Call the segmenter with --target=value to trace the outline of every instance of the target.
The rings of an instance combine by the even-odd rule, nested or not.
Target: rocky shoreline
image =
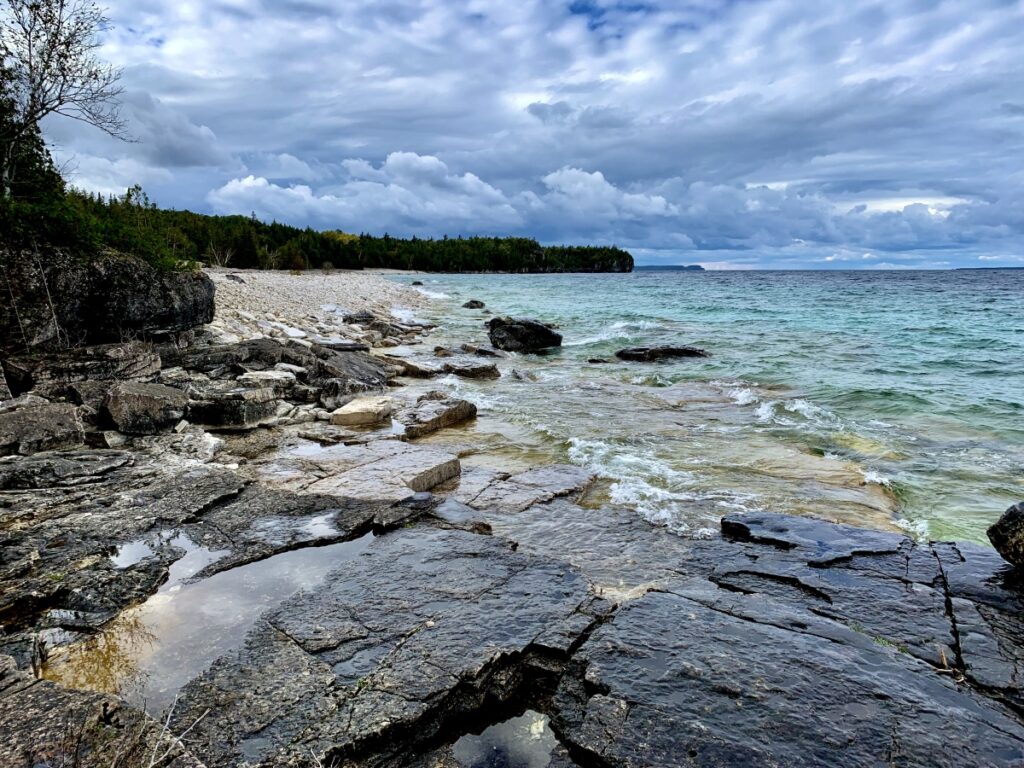
[[[0,764],[59,765],[73,751],[81,765],[268,766],[461,766],[1024,765],[1024,579],[992,550],[961,543],[919,543],[905,537],[777,514],[726,517],[716,538],[691,540],[650,525],[627,510],[590,504],[586,493],[596,479],[576,466],[556,465],[510,473],[463,464],[464,452],[421,439],[476,417],[474,404],[428,387],[436,375],[490,378],[513,374],[506,350],[470,342],[452,350],[433,346],[428,326],[392,308],[421,306],[422,295],[364,274],[304,275],[216,271],[190,285],[190,310],[155,328],[140,309],[142,331],[131,342],[84,329],[88,347],[4,355],[7,392],[0,412],[0,639]],[[560,335],[515,319],[489,320],[493,344],[520,353],[561,343]],[[190,629],[205,598],[216,616],[199,640],[186,636],[170,654],[171,632]],[[500,724],[532,716],[531,739],[501,740]],[[706,353],[682,348],[624,350],[627,360]],[[491,762],[466,762],[470,743],[487,743]]]

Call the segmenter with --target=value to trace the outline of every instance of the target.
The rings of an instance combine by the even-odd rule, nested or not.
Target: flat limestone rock
[[[530,470],[510,476],[495,476],[492,482],[475,494],[456,492],[455,499],[477,509],[493,509],[501,511],[522,511],[531,506],[561,497],[579,496],[594,480],[595,476],[587,470],[571,465],[553,465]]]
[[[176,716],[184,724],[209,707],[211,713],[191,733],[190,748],[210,768],[238,765],[243,759],[254,765],[280,765],[314,756],[325,764],[349,761],[365,766],[409,765],[419,747],[446,733],[466,728],[473,714],[485,714],[540,684],[549,684],[570,648],[597,620],[589,612],[588,584],[575,570],[561,563],[513,552],[506,541],[457,531],[420,528],[395,532],[374,541],[362,555],[338,567],[318,589],[303,593],[261,619],[241,650],[225,656],[185,688]]]
[[[368,426],[378,424],[389,418],[393,411],[393,404],[390,398],[384,397],[365,397],[358,398],[336,410],[332,413],[330,423],[336,426]]]
[[[31,405],[0,413],[0,455],[22,454],[29,455],[44,451],[67,449],[82,445],[84,438],[84,426],[75,405],[64,403]]]
[[[432,447],[415,445],[395,440],[378,440],[363,444],[337,445],[321,449],[312,456],[278,460],[262,467],[264,482],[289,490],[384,502],[401,501],[418,492],[424,492],[458,476],[461,470],[459,459],[455,456]]]
[[[411,439],[419,438],[445,428],[459,424],[477,417],[477,408],[474,404],[462,399],[449,397],[441,393],[430,393],[421,397],[415,405],[399,413],[396,419],[404,428],[404,435]]]

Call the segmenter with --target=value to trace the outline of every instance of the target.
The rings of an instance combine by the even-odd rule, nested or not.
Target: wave
[[[431,299],[437,300],[450,299],[451,295],[437,291],[431,291],[421,287],[416,287],[414,290]]]
[[[659,330],[664,328],[661,324],[650,321],[619,321],[611,324],[594,335],[563,342],[563,346],[570,347],[588,346],[618,339],[628,339],[636,336],[635,331]]]

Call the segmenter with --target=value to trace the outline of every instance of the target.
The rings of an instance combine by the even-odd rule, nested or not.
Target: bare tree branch
[[[120,98],[123,93],[120,70],[98,58],[95,53],[100,46],[98,35],[109,23],[102,10],[91,0],[0,0],[0,93],[12,114],[2,127],[0,160],[3,164],[4,197],[9,196],[12,170],[10,163],[19,144],[29,139],[45,117],[57,114],[87,123],[116,138],[127,139],[126,124],[120,114]]]

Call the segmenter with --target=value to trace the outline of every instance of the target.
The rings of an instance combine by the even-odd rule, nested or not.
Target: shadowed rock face
[[[999,521],[988,529],[988,535],[993,545],[1003,558],[1018,568],[1024,569],[1024,502],[1009,508],[1002,516]]]
[[[60,252],[49,252],[37,256],[29,254],[15,255],[4,264],[4,273],[14,297],[0,304],[0,345],[10,350],[70,344],[98,344],[123,341],[128,338],[150,338],[188,331],[213,320],[215,286],[202,272],[169,272],[157,270],[135,257],[111,256],[85,262]]]

